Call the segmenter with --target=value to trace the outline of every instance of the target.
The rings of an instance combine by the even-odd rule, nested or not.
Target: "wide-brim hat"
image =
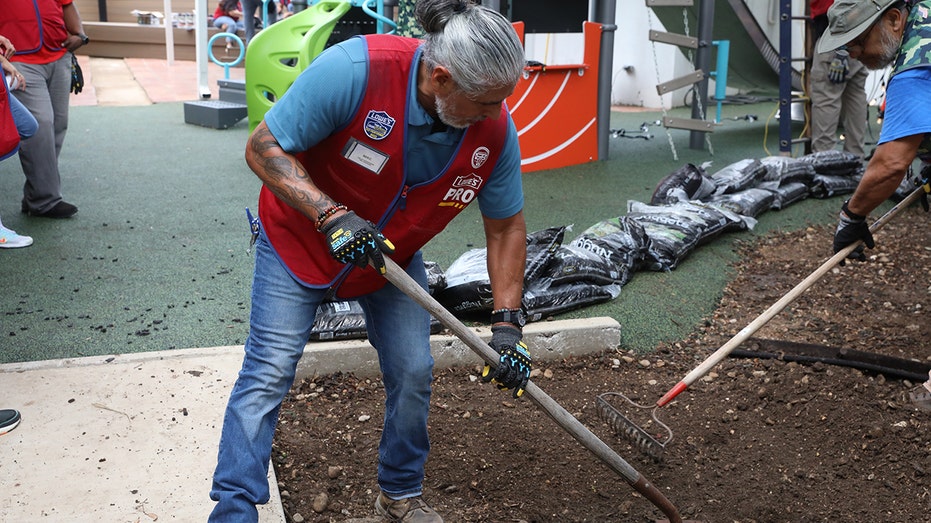
[[[817,43],[817,52],[822,53],[836,49],[855,39],[869,28],[887,9],[900,0],[837,0],[829,9],[827,13],[829,21],[829,26]]]

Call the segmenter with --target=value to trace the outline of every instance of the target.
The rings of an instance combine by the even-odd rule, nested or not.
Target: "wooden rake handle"
[[[843,260],[863,242],[857,242],[836,253],[776,302],[690,372],[661,398],[657,402],[656,406],[661,407],[667,404],[678,395],[703,376],[742,343],[768,322],[836,265]],[[925,191],[923,187],[919,187],[877,220],[870,227],[870,231],[874,232],[880,229],[905,208],[923,195]]]
[[[674,505],[652,484],[566,410],[531,381],[528,380],[523,397],[528,397],[561,427],[565,430],[587,449],[625,479],[630,485],[664,513],[672,523],[681,523],[682,519]],[[440,304],[391,259],[385,257],[386,269],[385,278],[425,309],[448,328],[462,341],[492,367],[498,365],[499,355],[472,330],[467,327],[457,318]]]

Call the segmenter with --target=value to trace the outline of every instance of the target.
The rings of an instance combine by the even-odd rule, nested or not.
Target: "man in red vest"
[[[35,136],[21,142],[20,159],[26,179],[22,204],[22,211],[31,215],[52,218],[69,218],[77,212],[77,207],[63,200],[58,160],[68,125],[69,104],[72,76],[72,52],[90,41],[84,33],[80,16],[71,0],[4,0],[0,22],[0,34],[6,35],[17,49],[12,59],[25,79],[29,89],[13,92],[17,99],[24,104],[40,124]]]
[[[376,513],[391,521],[442,522],[442,518],[422,500],[424,467],[429,450],[427,428],[433,361],[430,351],[430,314],[381,276],[385,271],[384,256],[391,255],[423,289],[428,286],[420,249],[471,202],[478,201],[485,229],[488,269],[493,297],[491,345],[501,357],[494,369],[486,367],[483,377],[519,397],[529,378],[532,357],[522,339],[522,289],[526,256],[526,236],[517,131],[503,102],[513,91],[526,63],[522,46],[509,21],[499,13],[466,0],[419,0],[414,11],[425,32],[423,41],[386,34],[352,38],[323,52],[301,75],[255,129],[247,144],[246,161],[263,183],[259,199],[259,217],[254,223],[256,255],[250,324],[243,365],[226,409],[211,497],[216,503],[210,522],[257,522],[255,505],[269,501],[267,471],[278,413],[310,334],[318,306],[329,297],[356,299],[364,310],[369,341],[377,351],[386,395],[384,423],[378,454]]]

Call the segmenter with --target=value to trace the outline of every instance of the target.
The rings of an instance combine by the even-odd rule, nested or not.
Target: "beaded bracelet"
[[[326,209],[321,213],[319,214],[315,224],[316,229],[319,231],[324,223],[328,219],[336,213],[340,211],[344,211],[348,210],[346,206],[342,204],[336,204]]]

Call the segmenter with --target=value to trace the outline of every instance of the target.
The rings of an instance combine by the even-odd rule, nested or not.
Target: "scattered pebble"
[[[329,499],[327,493],[321,492],[314,498],[313,505],[313,509],[316,513],[320,513],[324,512],[327,508],[329,504]]]

